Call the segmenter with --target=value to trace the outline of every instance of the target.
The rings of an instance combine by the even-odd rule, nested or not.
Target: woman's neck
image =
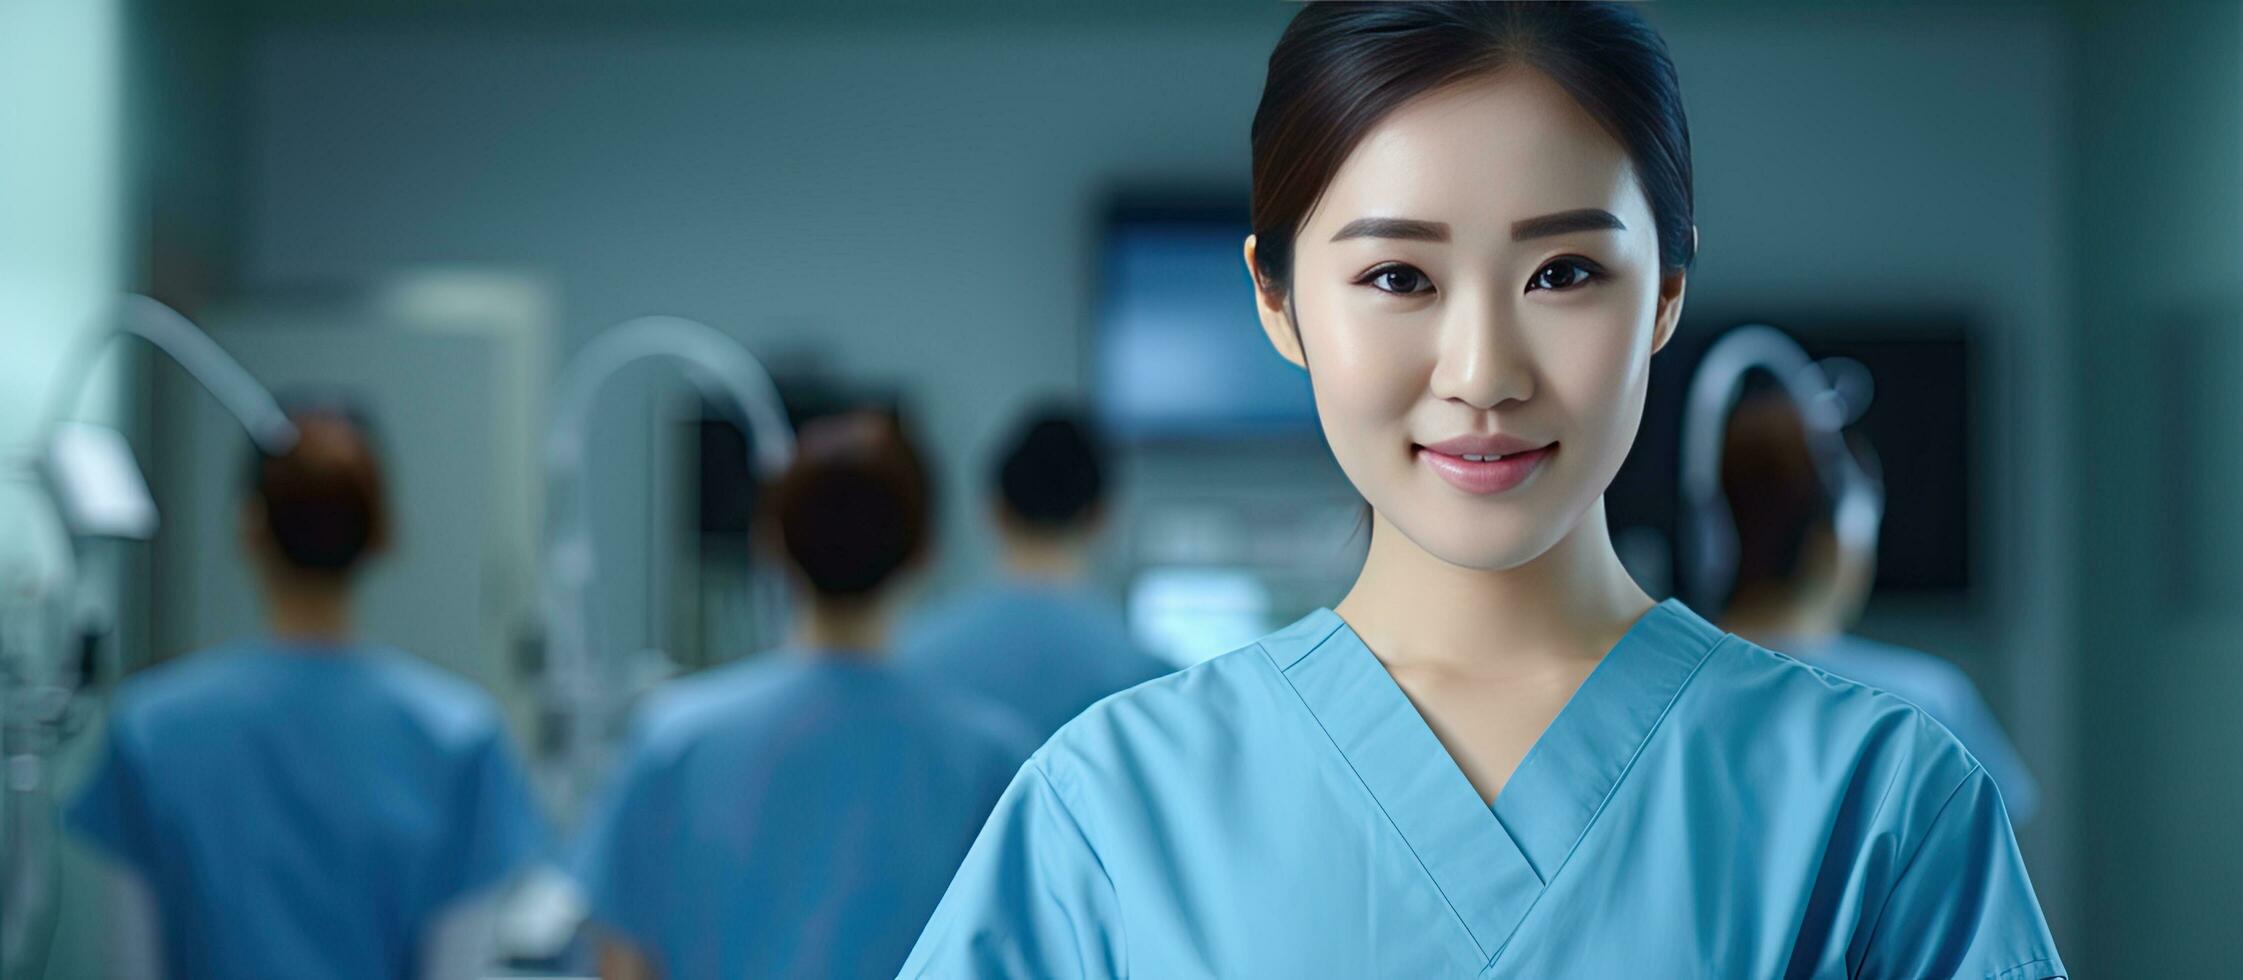
[[[794,644],[805,650],[823,652],[845,652],[857,656],[877,656],[883,653],[887,644],[889,616],[885,607],[877,602],[842,602],[812,601],[805,606],[795,631]]]
[[[1499,660],[1600,657],[1654,604],[1626,572],[1612,546],[1601,499],[1580,517],[1575,528],[1543,554],[1513,569],[1487,570],[1459,566],[1432,555],[1374,512],[1371,546],[1355,585],[1335,609],[1386,663],[1483,662]]]
[[[1015,579],[1043,583],[1071,584],[1082,576],[1084,562],[1083,548],[1075,541],[1056,535],[1037,535],[1009,530],[1001,535],[1003,563],[1008,574]]]
[[[267,628],[277,640],[317,645],[331,645],[348,640],[353,630],[350,593],[347,587],[300,586],[267,588]]]

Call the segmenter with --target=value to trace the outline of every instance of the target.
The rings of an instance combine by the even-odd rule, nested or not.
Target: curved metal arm
[[[569,718],[560,747],[565,759],[584,771],[593,768],[597,734],[617,687],[592,647],[597,632],[588,598],[598,568],[593,537],[586,432],[597,396],[621,370],[648,360],[676,362],[704,396],[730,405],[750,436],[758,474],[767,478],[782,472],[793,456],[793,435],[775,386],[763,364],[734,339],[702,323],[675,316],[647,316],[624,321],[600,333],[569,361],[558,378],[553,419],[545,440],[545,463],[553,517],[548,523],[543,611],[548,627],[546,651],[553,700]]]
[[[702,323],[681,317],[656,315],[627,320],[600,333],[569,361],[558,378],[553,422],[546,441],[548,476],[560,479],[581,476],[584,433],[596,397],[608,381],[625,368],[645,360],[666,359],[678,362],[704,395],[717,396],[731,404],[750,428],[759,470],[769,476],[784,468],[792,454],[792,436],[775,387],[762,363],[730,337]]]
[[[1836,390],[1822,368],[1789,336],[1769,325],[1746,325],[1724,334],[1704,355],[1694,375],[1685,404],[1681,448],[1682,541],[1689,600],[1708,610],[1731,587],[1737,559],[1736,521],[1723,500],[1720,473],[1728,417],[1752,371],[1766,372],[1798,407],[1808,434],[1813,462],[1830,486],[1848,486],[1838,470],[1845,462],[1831,457],[1845,447],[1817,434],[1839,432],[1866,404],[1866,390],[1854,397],[1864,404],[1849,406],[1843,393]],[[1839,532],[1850,539],[1874,538],[1881,501],[1849,493],[1840,501]]]
[[[148,342],[178,364],[233,415],[260,448],[271,455],[286,452],[294,446],[298,433],[270,393],[192,321],[162,302],[141,294],[126,294],[113,314],[113,328],[89,336],[80,346],[69,368],[61,377],[42,430],[42,443],[73,413],[95,361],[113,338],[130,334]]]

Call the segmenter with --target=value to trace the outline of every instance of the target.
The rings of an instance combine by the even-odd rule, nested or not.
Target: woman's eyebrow
[[[1512,224],[1511,238],[1518,241],[1584,231],[1625,230],[1625,224],[1611,212],[1596,208],[1581,208],[1524,219]],[[1364,237],[1443,242],[1450,239],[1450,228],[1446,223],[1405,218],[1373,218],[1355,219],[1344,226],[1329,239],[1335,242],[1347,239]]]
[[[1341,228],[1330,240],[1335,242],[1350,238],[1369,237],[1441,242],[1447,241],[1450,236],[1449,226],[1445,223],[1403,218],[1361,218],[1350,222]]]
[[[1595,208],[1581,208],[1524,219],[1513,223],[1511,236],[1514,241],[1519,241],[1583,231],[1610,230],[1625,230],[1625,224],[1610,212]]]

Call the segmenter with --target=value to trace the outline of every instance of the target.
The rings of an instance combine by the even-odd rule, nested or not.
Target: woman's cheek
[[[1648,357],[1649,331],[1642,326],[1647,317],[1630,296],[1620,301],[1585,305],[1554,322],[1541,334],[1556,341],[1539,361],[1563,380],[1552,379],[1567,390],[1566,402],[1577,405],[1609,400],[1624,391],[1628,383],[1645,369]]]
[[[1320,345],[1311,340],[1310,365],[1313,385],[1321,392],[1329,390],[1328,407],[1346,412],[1351,419],[1368,420],[1397,413],[1415,402],[1425,379],[1415,377],[1412,346],[1406,333],[1408,324],[1395,322],[1395,317],[1345,310],[1327,321],[1328,334]]]

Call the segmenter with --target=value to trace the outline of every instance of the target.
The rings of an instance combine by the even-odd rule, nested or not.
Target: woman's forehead
[[[1400,107],[1377,124],[1344,162],[1304,227],[1305,237],[1318,237],[1311,230],[1369,215],[1407,217],[1505,229],[1515,220],[1566,210],[1596,206],[1617,214],[1630,229],[1651,229],[1651,216],[1624,147],[1546,74],[1527,69],[1511,69],[1440,88]]]

